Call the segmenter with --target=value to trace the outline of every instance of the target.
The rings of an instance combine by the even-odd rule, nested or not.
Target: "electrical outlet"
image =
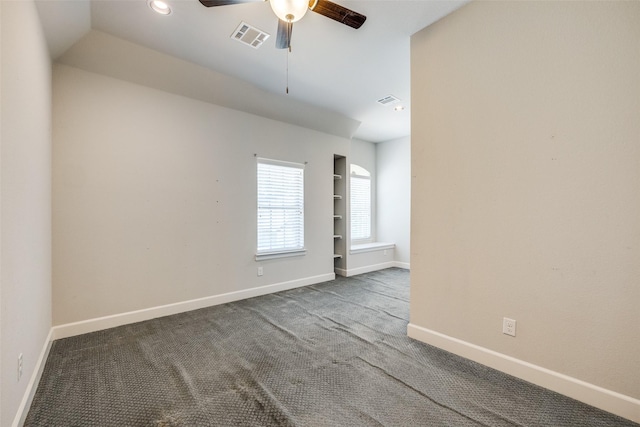
[[[21,352],[18,356],[18,367],[17,378],[19,382],[21,378],[23,371],[23,355]]]
[[[260,265],[257,269],[257,276],[263,276],[263,267],[261,266]]]
[[[504,317],[506,318],[503,318],[503,334],[509,335],[515,337],[516,335],[516,320],[508,318]]]

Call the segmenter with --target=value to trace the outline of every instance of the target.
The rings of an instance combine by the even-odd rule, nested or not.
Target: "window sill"
[[[293,257],[302,256],[306,255],[306,249],[299,249],[301,250],[285,251],[271,252],[267,252],[259,253],[255,255],[255,260],[258,261],[273,259]]]
[[[371,243],[367,243],[361,244],[351,245],[350,250],[350,254],[354,254],[370,252],[391,249],[395,248],[395,243],[375,242]]]

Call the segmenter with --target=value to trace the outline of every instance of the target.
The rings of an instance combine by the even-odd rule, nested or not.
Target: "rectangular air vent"
[[[389,95],[377,100],[379,101],[376,101],[381,104],[386,106],[395,104],[401,101],[399,99],[393,95]]]
[[[249,46],[255,49],[257,49],[269,38],[269,34],[250,25],[242,21],[240,24],[231,36],[231,38]]]

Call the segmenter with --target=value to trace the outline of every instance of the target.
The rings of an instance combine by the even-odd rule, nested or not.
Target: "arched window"
[[[371,173],[359,165],[350,164],[350,210],[351,232],[351,241],[371,239]]]

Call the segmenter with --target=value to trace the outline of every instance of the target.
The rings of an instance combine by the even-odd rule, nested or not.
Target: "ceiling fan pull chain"
[[[288,15],[289,20],[287,23],[287,41],[288,45],[287,50],[287,58],[286,79],[286,94],[290,93],[289,92],[289,88],[288,86],[289,80],[289,55],[291,52],[291,42],[292,28],[291,15]]]

